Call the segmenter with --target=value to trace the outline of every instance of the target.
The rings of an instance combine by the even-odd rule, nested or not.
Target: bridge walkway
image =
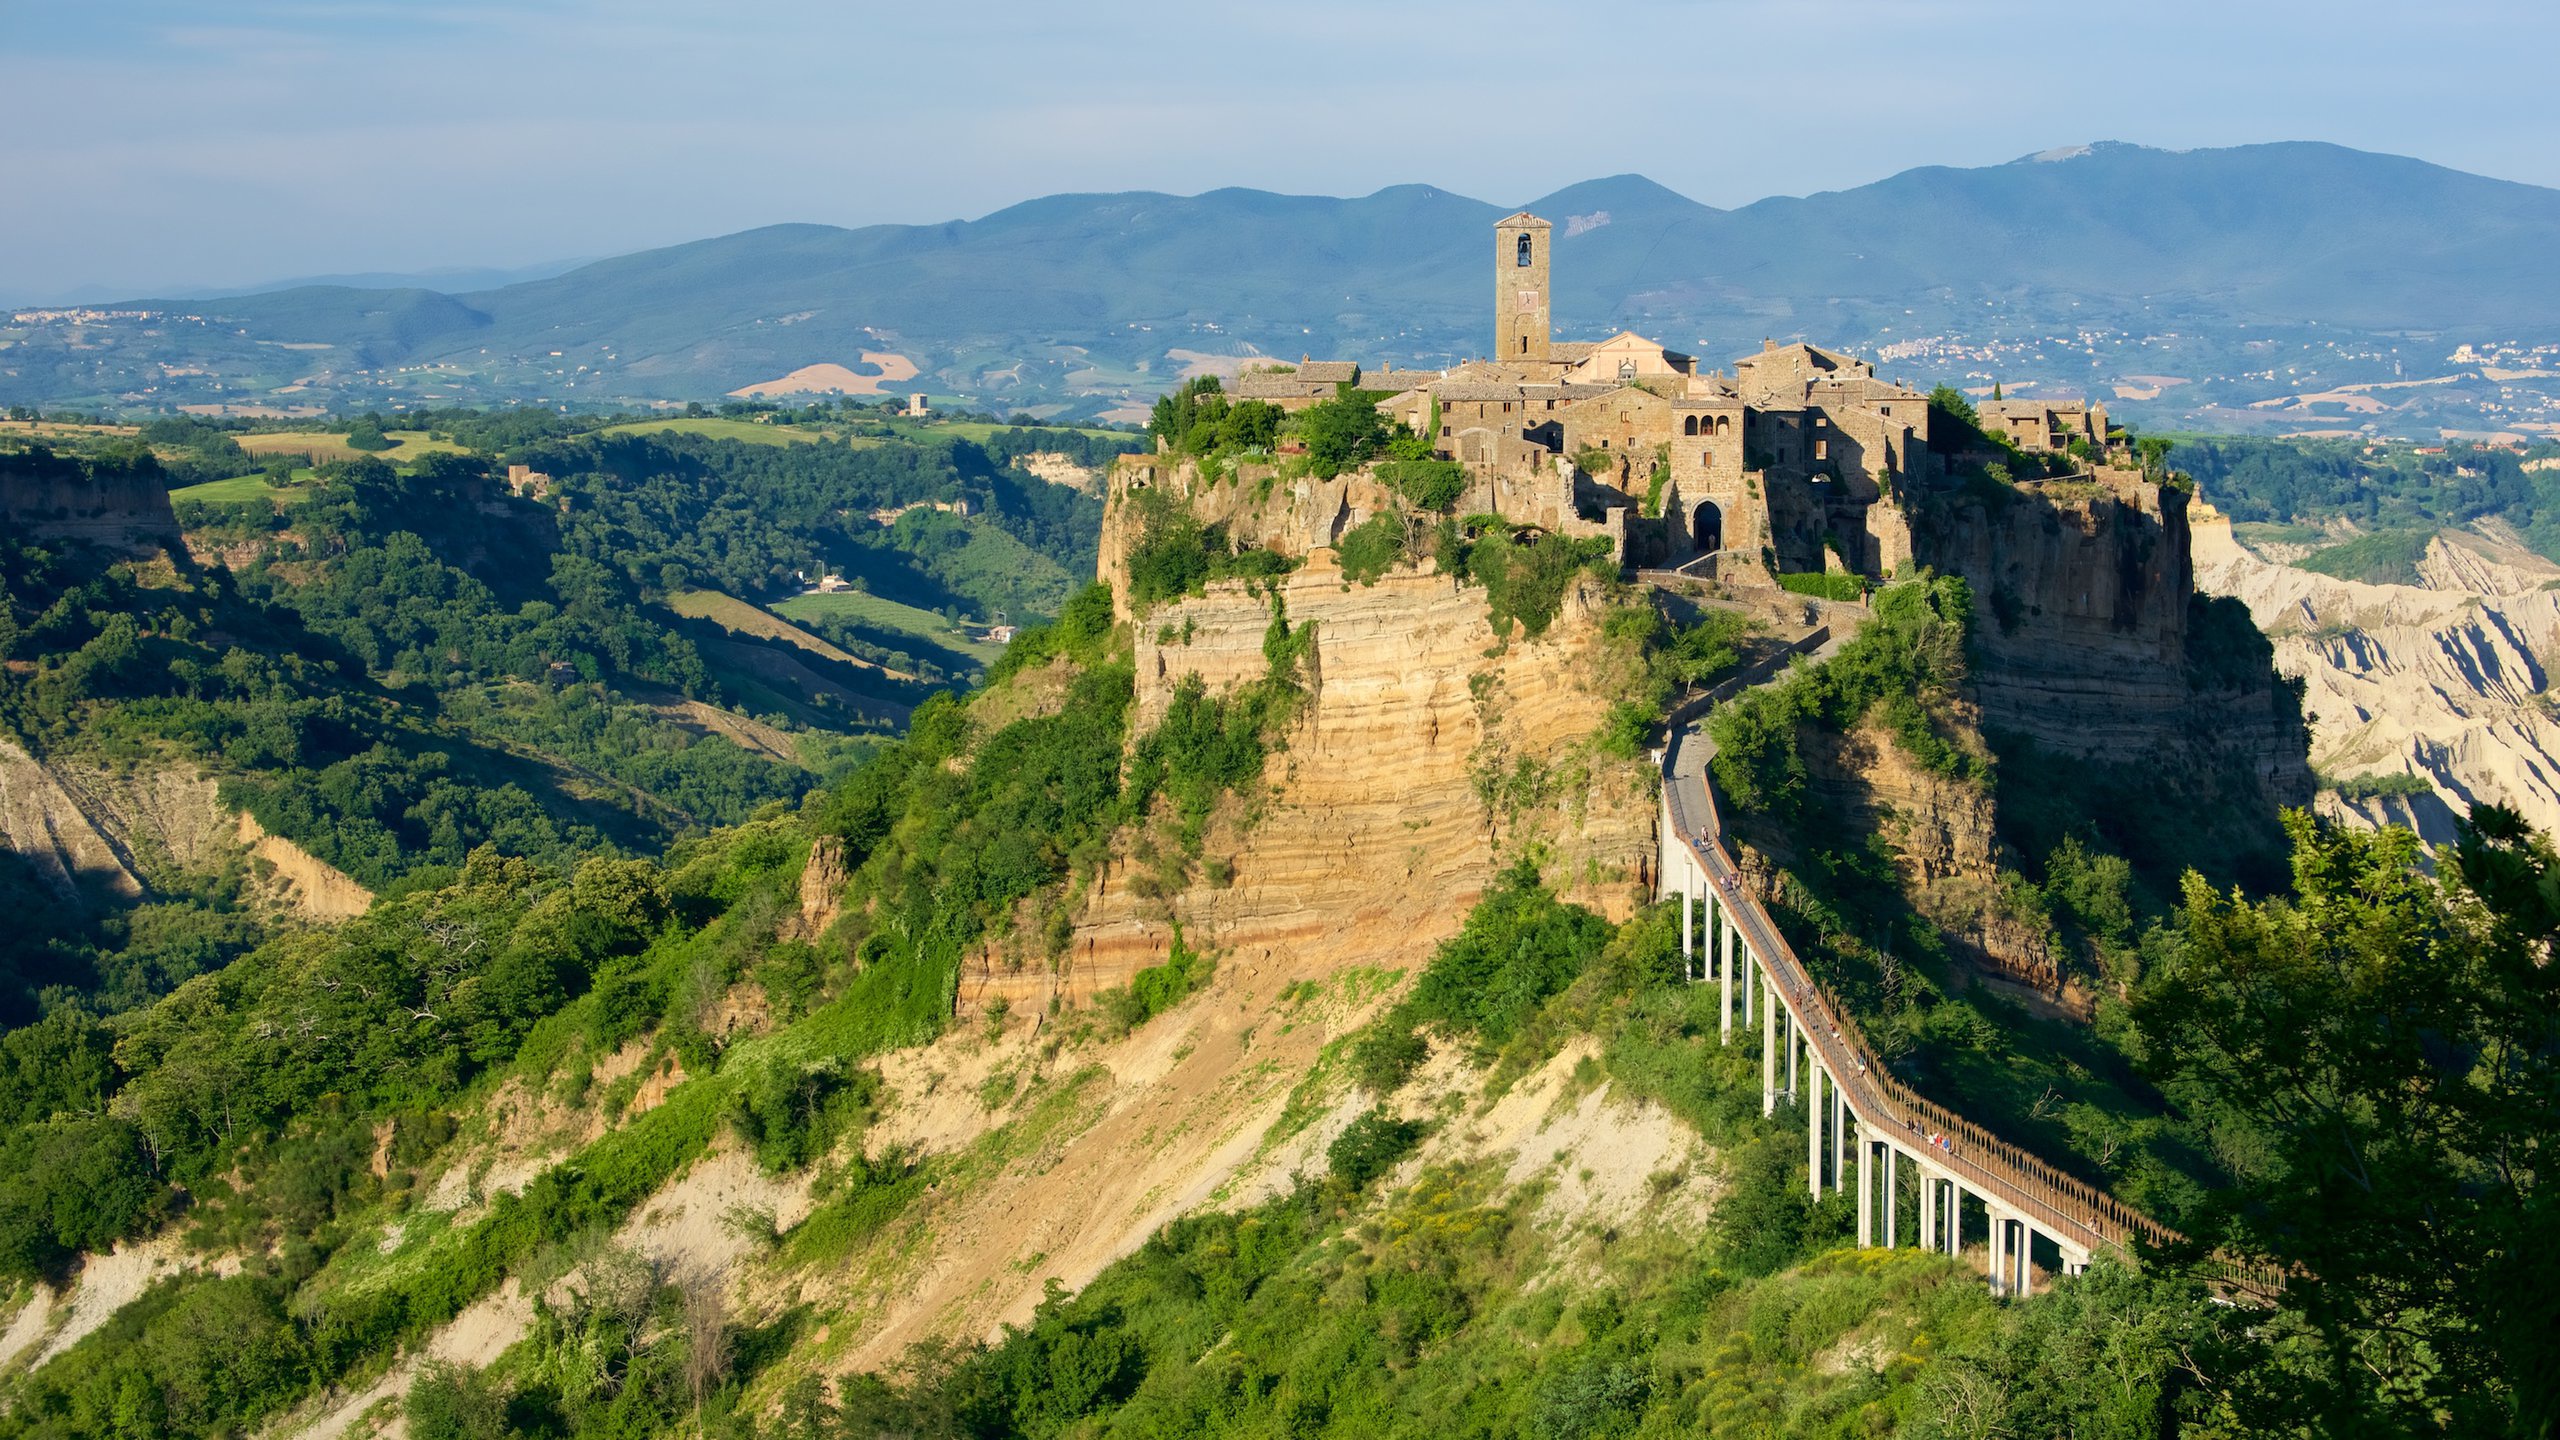
[[[1802,963],[1759,901],[1747,893],[1724,837],[1707,769],[1714,745],[1698,722],[1715,704],[1771,677],[1790,653],[1690,699],[1675,711],[1662,759],[1660,894],[1682,897],[1683,946],[1692,978],[1722,986],[1723,1039],[1730,1044],[1738,1003],[1743,1027],[1761,1029],[1764,1113],[1774,1113],[1781,1095],[1806,1101],[1809,1186],[1818,1199],[1825,1185],[1857,1192],[1860,1244],[1897,1244],[1903,1168],[1914,1174],[1921,1245],[1960,1255],[1968,1198],[1986,1217],[1989,1277],[1996,1293],[2023,1293],[2032,1283],[2036,1242],[2048,1242],[2065,1273],[2077,1273],[2101,1250],[2127,1251],[2136,1237],[2164,1241],[2173,1233],[2105,1192],[1908,1089],[1875,1056],[1851,1016]],[[1826,626],[1791,649],[1827,657],[1849,638]]]

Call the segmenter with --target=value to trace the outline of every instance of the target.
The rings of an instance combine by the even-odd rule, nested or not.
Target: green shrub
[[[2319,775],[2320,787],[2331,791],[2348,800],[2415,797],[2434,793],[2434,784],[2424,776],[2407,772],[2384,773],[2350,776]]]
[[[1432,459],[1386,461],[1378,467],[1378,477],[1419,510],[1445,513],[1464,495],[1468,487],[1468,477],[1464,466],[1455,461]]]
[[[1336,545],[1337,561],[1345,577],[1363,585],[1370,585],[1405,559],[1407,530],[1402,518],[1392,513],[1381,512],[1347,531]]]
[[[1401,1088],[1428,1056],[1430,1049],[1409,1020],[1402,1016],[1391,1016],[1371,1025],[1354,1045],[1350,1059],[1352,1074],[1359,1083],[1376,1095],[1385,1096]]]
[[[1559,902],[1543,884],[1534,861],[1524,858],[1505,871],[1471,912],[1460,933],[1441,945],[1400,1012],[1405,1019],[1475,1034],[1489,1047],[1501,1047],[1545,1000],[1568,985],[1608,942],[1612,928],[1596,912]]]
[[[1865,594],[1864,581],[1858,575],[1840,572],[1798,572],[1778,575],[1779,586],[1790,592],[1837,601],[1855,602]]]
[[[1988,782],[1989,768],[1938,736],[1928,705],[1962,684],[1972,616],[1971,590],[1959,577],[1940,577],[1886,587],[1874,595],[1872,616],[1856,636],[1824,663],[1799,669],[1777,684],[1752,689],[1716,709],[1709,723],[1718,747],[1712,766],[1717,785],[1737,807],[1789,821],[1801,817],[1809,778],[1799,747],[1798,729],[1809,725],[1842,734],[1877,710],[1908,754],[1933,771]]]
[[[2297,568],[2329,576],[2371,584],[2412,585],[2419,583],[2418,564],[2436,533],[2430,529],[2382,530],[2319,549],[2295,562]]]
[[[1215,971],[1214,960],[1189,948],[1177,924],[1167,961],[1137,970],[1126,989],[1109,993],[1104,1002],[1116,1026],[1125,1032],[1169,1010],[1207,983]]]
[[[1424,1134],[1424,1127],[1418,1122],[1395,1118],[1373,1109],[1357,1117],[1327,1148],[1329,1175],[1348,1189],[1358,1190],[1392,1169],[1415,1149]]]
[[[1590,574],[1614,580],[1617,568],[1610,563],[1610,543],[1606,537],[1573,538],[1547,533],[1524,545],[1511,543],[1507,531],[1499,531],[1465,547],[1464,577],[1487,590],[1491,622],[1497,634],[1508,634],[1515,620],[1530,639],[1542,635],[1561,609],[1562,597],[1577,576]]]

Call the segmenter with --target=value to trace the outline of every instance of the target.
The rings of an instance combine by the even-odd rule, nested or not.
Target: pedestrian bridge
[[[1706,766],[1713,747],[1702,730],[1675,713],[1663,770],[1658,893],[1682,899],[1682,948],[1691,980],[1721,987],[1722,1043],[1748,1042],[1759,1031],[1763,1115],[1774,1114],[1781,1100],[1804,1103],[1810,1192],[1855,1190],[1860,1246],[1901,1245],[1899,1215],[1906,1195],[1916,1204],[1918,1246],[1961,1256],[1969,1232],[1985,1236],[1987,1272],[1995,1294],[2026,1294],[2037,1272],[2078,1274],[2103,1250],[2129,1251],[2135,1238],[2165,1242],[2172,1232],[2102,1191],[1908,1090],[1871,1053],[1849,1013],[1811,976],[1759,902],[1745,891],[1724,840]],[[1968,1232],[1968,1219],[1978,1212],[1982,1230]]]

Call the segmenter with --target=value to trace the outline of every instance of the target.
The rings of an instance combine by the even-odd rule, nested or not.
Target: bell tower
[[[1545,361],[1548,357],[1550,338],[1550,251],[1552,227],[1544,220],[1524,210],[1497,222],[1496,279],[1497,336],[1494,358],[1497,362]]]

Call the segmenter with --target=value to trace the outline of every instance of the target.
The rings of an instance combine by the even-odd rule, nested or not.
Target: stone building
[[[2003,435],[2024,451],[2051,453],[2066,452],[2075,440],[2103,449],[2109,425],[2104,405],[2077,401],[2004,400],[1985,401],[1976,406],[1983,430]]]
[[[1559,533],[1608,536],[1626,564],[1762,584],[1780,574],[1832,568],[1883,576],[1911,560],[1911,528],[1895,498],[1904,477],[1935,478],[1945,465],[1931,450],[1927,393],[1878,376],[1869,362],[1821,346],[1770,341],[1723,371],[1702,372],[1694,358],[1630,331],[1596,342],[1556,342],[1551,335],[1552,227],[1523,211],[1496,221],[1494,354],[1441,372],[1363,371],[1353,362],[1318,362],[1241,376],[1232,393],[1296,410],[1332,397],[1343,385],[1374,394],[1387,417],[1430,439],[1436,454],[1466,466],[1473,482],[1462,508]],[[2075,402],[2009,402],[1981,407],[1985,422],[2029,450],[2061,451],[2076,437],[2104,443],[2104,408]]]

